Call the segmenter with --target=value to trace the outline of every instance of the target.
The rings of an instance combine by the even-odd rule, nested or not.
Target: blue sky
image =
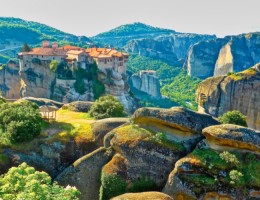
[[[236,34],[256,31],[260,31],[260,19],[259,14],[260,0],[127,0],[37,0],[0,0],[0,16],[17,17],[46,24],[67,32],[79,35],[93,36],[98,33],[103,32],[123,24],[137,22],[142,22],[154,26],[173,29],[180,32],[188,32],[210,34],[215,34],[220,37]]]

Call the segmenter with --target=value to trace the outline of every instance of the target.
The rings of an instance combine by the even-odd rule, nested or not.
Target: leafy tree
[[[52,60],[49,67],[51,68],[49,69],[55,73],[57,69],[59,64],[57,60]]]
[[[49,200],[61,200],[59,199],[68,200],[74,200],[78,199],[77,196],[80,192],[74,187],[67,186],[66,188],[59,186],[56,182],[52,183],[51,177],[47,173],[43,172],[36,171],[33,167],[28,166],[26,163],[23,163],[17,167],[10,168],[8,172],[0,177],[0,198],[9,200],[29,199],[33,199],[38,200],[36,199]]]
[[[0,105],[4,103],[6,103],[6,99],[4,97],[3,98],[0,90],[0,92]]]
[[[22,52],[29,52],[31,50],[27,43],[25,43],[22,48],[21,51]]]
[[[40,134],[42,124],[42,120],[39,113],[37,104],[32,103],[27,101],[23,101],[19,103],[5,103],[0,105],[0,128],[2,136],[12,143],[18,143],[31,140]]]
[[[241,112],[237,110],[232,110],[234,111],[229,111],[223,115],[224,116],[219,117],[220,122],[224,124],[234,124],[243,126],[247,127],[246,116],[244,116]]]
[[[97,119],[100,119],[112,117],[122,117],[124,114],[124,108],[122,104],[114,97],[110,95],[101,97],[97,100],[95,102],[91,107],[90,112],[89,111],[90,115],[91,116]]]

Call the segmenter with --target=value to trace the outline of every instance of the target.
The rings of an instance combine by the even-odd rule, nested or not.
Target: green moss
[[[111,198],[125,193],[126,191],[127,184],[125,180],[120,177],[119,175],[115,174],[106,174],[103,172],[102,171],[101,180],[101,185],[102,183],[100,190],[100,200],[106,200]]]
[[[4,164],[8,164],[9,163],[9,159],[7,155],[3,154],[0,154],[0,163]]]
[[[230,165],[222,159],[221,158],[219,154],[220,153],[211,149],[196,149],[190,154],[193,158],[194,157],[200,161],[202,162],[203,167],[209,168],[207,167],[212,167],[223,170],[226,170],[230,168]]]
[[[199,194],[203,192],[203,190],[210,191],[212,190],[213,192],[215,189],[216,183],[217,181],[212,177],[204,175],[194,174],[196,175],[181,175],[181,179],[184,180],[184,181],[192,184],[192,191],[197,194]]]
[[[132,183],[132,187],[129,190],[129,192],[138,192],[153,191],[157,189],[157,186],[154,180],[148,179],[143,176],[142,177]]]
[[[185,147],[181,144],[179,143],[168,139],[166,134],[164,133],[157,133],[151,137],[150,140],[151,141],[163,146],[169,148],[173,150],[185,151]]]

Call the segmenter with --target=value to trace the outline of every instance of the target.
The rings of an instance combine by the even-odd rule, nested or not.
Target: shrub
[[[2,135],[12,143],[18,143],[31,140],[40,134],[42,122],[38,109],[38,106],[35,104],[27,101],[23,101],[19,103],[5,103],[0,105],[0,128],[3,132]]]
[[[236,170],[231,170],[229,174],[229,176],[231,180],[230,182],[231,184],[240,185],[243,183],[243,178],[242,180],[243,175],[242,173]]]
[[[119,175],[115,174],[109,174],[107,175],[103,172],[101,176],[101,179],[102,185],[100,189],[100,200],[106,200],[111,198],[125,193],[126,191],[127,184],[125,180],[122,179]]]
[[[97,100],[95,102],[91,107],[89,112],[90,116],[96,118],[96,119],[100,119],[112,117],[122,117],[124,114],[124,108],[122,104],[114,97],[110,95],[106,96],[101,97]]]
[[[84,94],[86,91],[86,87],[85,83],[83,79],[78,79],[80,80],[76,80],[74,84],[74,89],[75,89],[77,93],[82,94]]]
[[[238,165],[239,163],[239,162],[236,156],[226,151],[225,151],[221,153],[220,152],[220,157],[221,159],[226,161],[226,162],[234,165]]]
[[[8,172],[0,177],[0,198],[7,199],[48,199],[57,200],[61,199],[66,200],[74,200],[78,199],[77,196],[80,192],[74,187],[68,186],[66,188],[59,186],[56,182],[52,183],[51,177],[47,173],[43,172],[36,171],[33,167],[28,166],[26,163],[23,163],[17,167],[10,168]]]
[[[224,124],[234,124],[243,126],[247,127],[246,116],[243,115],[240,111],[234,110],[235,111],[230,111],[224,114],[223,116],[219,117],[219,121]]]
[[[6,99],[0,95],[0,105],[4,103],[6,103]]]
[[[58,67],[58,63],[59,64],[57,60],[52,60],[49,66],[51,71],[53,71],[55,73]]]

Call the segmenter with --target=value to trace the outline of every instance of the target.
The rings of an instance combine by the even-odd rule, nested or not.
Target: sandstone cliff
[[[18,66],[18,63],[12,61],[0,70],[0,90],[5,98],[10,99],[18,99],[24,97],[46,98],[55,100],[66,103],[77,101],[94,101],[94,94],[96,89],[94,85],[93,77],[89,79],[82,79],[85,90],[83,93],[78,93],[75,87],[76,78],[64,79],[57,77],[57,74],[50,70],[50,61],[45,61],[35,60],[35,62],[31,62],[24,65]],[[106,71],[99,71],[96,78],[105,86],[105,94],[110,94],[115,96],[123,104],[125,109],[128,113],[132,113],[136,107],[135,99],[128,94],[130,90],[125,76],[112,70]],[[91,69],[86,68],[87,72],[85,73],[91,73]]]
[[[154,38],[145,38],[135,39],[128,42],[125,48],[128,52],[137,53],[143,56],[154,57],[152,58],[161,59],[175,66],[181,66],[183,63],[188,53],[190,47],[195,44],[199,42],[204,41],[215,38],[214,36],[205,35],[178,33],[167,35],[161,35]]]
[[[206,78],[212,76],[225,75],[229,72],[238,72],[244,70],[257,63],[260,62],[260,51],[259,47],[260,41],[260,32],[251,33],[234,36],[228,36],[222,39],[214,39],[207,41],[203,41],[198,43],[191,47],[186,60],[184,66],[187,70],[189,75],[201,78]]]
[[[156,75],[156,73],[155,71],[143,70],[136,74],[134,74],[130,77],[129,81],[130,87],[132,87],[136,90],[143,92],[149,95],[154,98],[158,98],[157,99],[161,98],[160,88],[160,84],[159,80]]]
[[[228,76],[220,76],[209,78],[204,81],[200,83],[196,91],[196,99],[199,105],[199,110],[210,114],[216,117],[223,115],[226,112],[232,110],[238,110],[245,115],[246,115],[247,119],[248,126],[255,129],[260,129],[260,65],[258,64],[252,68],[251,68],[240,73],[232,74]]]

